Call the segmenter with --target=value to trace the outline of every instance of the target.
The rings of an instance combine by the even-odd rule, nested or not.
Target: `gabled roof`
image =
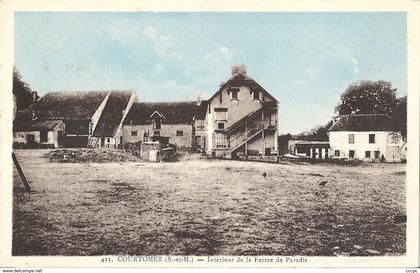
[[[108,99],[100,117],[96,126],[94,132],[92,136],[97,137],[113,137],[116,133],[124,115],[123,111],[127,108],[130,98],[134,94],[130,91],[111,91]]]
[[[150,124],[153,120],[151,116],[156,111],[160,113],[165,117],[161,119],[163,124],[168,124],[191,123],[194,117],[204,119],[207,107],[205,107],[207,102],[202,101],[201,105],[197,105],[197,101],[190,101],[188,102],[176,102],[168,103],[164,102],[148,103],[134,103],[126,117],[123,123],[125,125],[129,125]]]
[[[64,91],[62,92],[52,92],[48,93],[39,99],[33,106],[37,117],[41,119],[90,119],[98,108],[109,92],[110,91],[76,91],[74,92]]]
[[[248,86],[253,89],[255,89],[263,92],[274,101],[278,103],[277,99],[273,96],[266,90],[257,82],[254,79],[247,75],[242,73],[237,73],[224,83],[220,86],[219,90],[213,94],[213,96],[207,101],[210,101],[220,93],[225,87],[229,87]]]
[[[333,124],[328,131],[395,131],[395,126],[394,126],[391,118],[387,115],[362,114],[357,115],[348,115],[339,117],[338,121]]]

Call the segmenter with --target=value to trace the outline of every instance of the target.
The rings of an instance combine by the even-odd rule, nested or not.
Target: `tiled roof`
[[[162,124],[192,123],[194,117],[204,119],[207,107],[207,101],[202,101],[200,106],[198,106],[196,101],[190,101],[188,102],[173,102],[169,103],[165,102],[155,103],[134,103],[126,117],[123,123],[125,125],[134,124],[132,125],[145,124],[150,124],[152,121],[151,115],[156,111],[163,115]]]
[[[14,122],[13,127],[13,131],[18,132],[25,132],[32,131],[47,130],[51,131],[62,121],[58,120],[34,120],[36,121],[30,120],[21,121],[19,122]]]
[[[48,93],[39,99],[34,105],[34,109],[38,118],[43,119],[91,119],[91,118],[109,92],[110,91],[78,91],[72,92],[65,91],[61,92],[52,92]]]
[[[343,116],[339,117],[338,121],[333,124],[328,131],[394,131],[395,127],[391,119],[388,115],[358,114],[360,115],[355,115]]]

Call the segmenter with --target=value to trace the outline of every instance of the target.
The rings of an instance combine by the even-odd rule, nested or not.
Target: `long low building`
[[[404,141],[400,132],[394,128],[393,123],[390,117],[386,115],[359,114],[355,115],[342,116],[333,124],[329,130],[329,140],[331,148],[329,156],[334,159],[354,159],[368,161],[386,161],[391,162],[405,160],[407,151],[406,142]]]

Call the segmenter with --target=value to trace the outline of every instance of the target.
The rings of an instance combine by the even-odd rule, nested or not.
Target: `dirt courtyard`
[[[43,156],[48,150],[17,150],[16,154],[32,187],[33,193],[25,193],[23,185],[14,169],[13,228],[13,255],[235,255],[302,255],[333,256],[404,255],[406,245],[405,200],[405,164],[363,164],[356,167],[327,164],[287,163],[283,164],[197,159],[171,163],[125,162],[113,163],[52,163]],[[323,181],[328,181],[324,187],[318,184]]]

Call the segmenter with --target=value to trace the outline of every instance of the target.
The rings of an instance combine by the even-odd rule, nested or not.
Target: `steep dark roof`
[[[390,117],[386,115],[378,115],[358,114],[360,115],[341,116],[336,123],[335,123],[330,127],[329,131],[394,131],[395,128]]]
[[[108,99],[98,122],[95,128],[93,135],[95,137],[110,137],[114,136],[122,119],[124,114],[123,112],[127,107],[129,101],[132,94],[132,92],[128,91],[111,91]]]
[[[204,119],[206,113],[207,105],[207,101],[203,101],[199,107],[196,101],[191,101],[189,102],[153,103],[134,103],[126,117],[123,123],[124,125],[128,125],[132,122],[133,125],[144,124],[150,124],[153,120],[149,117],[156,111],[160,113],[164,116],[161,123],[172,124],[187,123],[191,123],[194,117]]]
[[[206,100],[202,100],[200,104],[200,105],[197,106],[196,119],[204,120],[206,116],[208,104],[208,101]]]
[[[110,91],[79,91],[71,92],[65,91],[63,92],[52,92],[48,93],[38,100],[33,106],[37,117],[41,119],[91,119],[91,118],[109,92]]]

